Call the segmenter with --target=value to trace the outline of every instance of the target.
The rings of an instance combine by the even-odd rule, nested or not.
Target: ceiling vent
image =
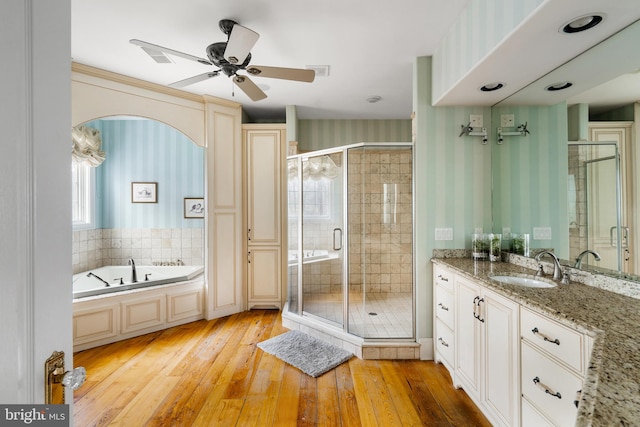
[[[312,70],[315,72],[315,77],[325,77],[329,76],[329,65],[308,65],[304,67],[307,69]]]

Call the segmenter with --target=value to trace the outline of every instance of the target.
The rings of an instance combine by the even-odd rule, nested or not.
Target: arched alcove
[[[186,210],[187,203],[199,200],[204,207],[205,178],[204,169],[204,148],[199,146],[178,130],[158,121],[137,117],[119,115],[86,122],[84,126],[99,132],[105,159],[102,163],[91,170],[95,178],[89,192],[94,201],[92,226],[74,230],[73,249],[73,273],[77,273],[99,267],[113,265],[125,265],[129,258],[133,258],[141,265],[180,263],[188,265],[204,265],[204,213],[195,216]],[[143,183],[154,190],[149,201],[140,202],[135,199],[135,188]]]

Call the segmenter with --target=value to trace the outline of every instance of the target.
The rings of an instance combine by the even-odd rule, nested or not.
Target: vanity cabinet
[[[462,387],[473,400],[477,402],[486,415],[494,424],[511,426],[519,424],[520,411],[519,380],[519,330],[518,326],[519,308],[518,304],[487,289],[477,283],[456,275],[455,282],[456,305],[455,310],[455,346],[456,352],[454,378],[456,385]]]
[[[247,281],[246,298],[248,308],[282,308],[283,293],[282,271],[286,271],[282,254],[283,237],[286,194],[286,174],[283,168],[286,152],[286,132],[285,125],[255,124],[243,125],[245,184],[244,188],[246,212],[245,218],[247,261],[245,269]]]
[[[521,306],[521,343],[522,365],[521,374],[522,388],[523,426],[555,425],[560,426],[574,426],[577,415],[577,404],[587,366],[590,353],[591,341],[589,336],[567,327]]]
[[[593,344],[592,338],[586,333],[566,326],[493,291],[481,283],[441,264],[434,264],[434,320],[435,360],[444,364],[449,369],[455,386],[463,388],[493,425],[514,426],[574,426],[577,415],[577,407]]]

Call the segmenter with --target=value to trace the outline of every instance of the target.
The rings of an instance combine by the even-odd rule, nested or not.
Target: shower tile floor
[[[350,293],[349,298],[350,305],[349,310],[349,333],[366,338],[413,338],[412,308],[412,293],[368,293],[364,301],[362,293]],[[342,294],[320,293],[306,293],[304,297],[304,312],[341,324],[343,315],[342,304]]]

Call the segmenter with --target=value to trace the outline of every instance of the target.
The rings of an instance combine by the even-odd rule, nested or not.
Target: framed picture
[[[157,194],[157,182],[131,182],[131,203],[158,203]]]
[[[204,218],[204,198],[184,198],[184,218]]]

